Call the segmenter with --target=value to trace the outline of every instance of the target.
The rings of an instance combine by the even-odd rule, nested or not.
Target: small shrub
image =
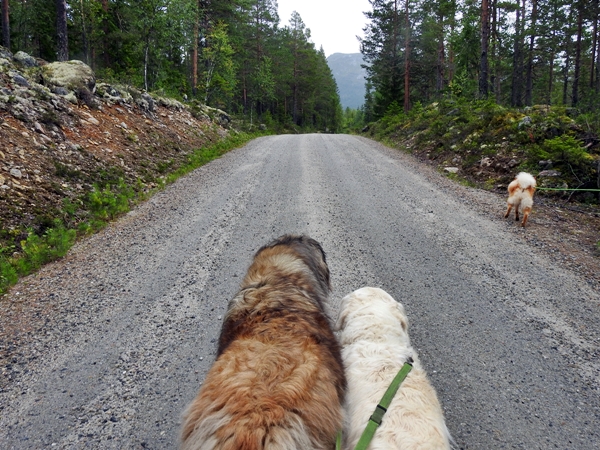
[[[551,139],[547,139],[542,146],[549,158],[559,162],[566,166],[571,166],[573,169],[584,170],[593,159],[591,155],[587,153],[579,141],[573,137],[567,134]]]
[[[41,115],[40,118],[40,122],[41,122],[48,125],[55,125],[59,126],[59,127],[63,125],[63,122],[60,116],[54,111],[48,110],[44,110]]]
[[[0,294],[5,293],[9,286],[15,284],[18,280],[18,274],[16,268],[11,263],[8,258],[0,255]]]
[[[100,190],[97,185],[87,196],[87,204],[94,218],[104,220],[111,220],[128,211],[130,207],[129,203],[129,199],[133,198],[135,194],[132,189],[126,186],[122,179],[119,184],[115,187],[116,192],[113,192],[108,186]]]
[[[67,165],[61,163],[60,161],[55,160],[53,161],[55,168],[55,173],[57,177],[68,179],[80,179],[82,174],[79,170],[69,168]]]
[[[17,266],[19,271],[22,275],[26,275],[33,270],[38,269],[46,260],[47,246],[41,237],[30,231],[29,235],[26,240],[21,241],[21,249],[25,256],[17,260]]]

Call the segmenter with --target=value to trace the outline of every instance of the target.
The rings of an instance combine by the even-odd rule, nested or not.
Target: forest
[[[13,52],[22,51],[48,61],[80,60],[91,66],[98,78],[109,82],[122,83],[181,99],[194,99],[243,118],[249,123],[261,122],[272,128],[279,126],[304,131],[338,131],[342,113],[336,86],[322,49],[316,49],[310,38],[310,31],[296,12],[288,20],[290,24],[282,26],[275,0],[2,0],[2,45]]]
[[[366,120],[382,117],[394,102],[407,113],[416,103],[426,105],[446,95],[473,100],[487,98],[503,106],[521,107],[539,104],[577,107],[583,112],[595,112],[600,104],[600,32],[598,28],[600,17],[599,0],[590,0],[369,0],[373,9],[365,14],[369,20],[360,46],[367,66],[369,84],[365,107]]]
[[[90,65],[100,79],[119,82],[181,98],[193,98],[250,120],[295,126],[303,130],[340,131],[341,113],[336,85],[328,67],[323,49],[316,49],[311,40],[310,31],[298,13],[293,13],[286,26],[278,15],[277,0],[2,0],[2,43],[13,51],[21,50],[48,61],[78,59]],[[578,107],[581,112],[595,112],[600,102],[600,0],[369,0],[372,9],[365,12],[364,37],[359,40],[368,73],[365,102],[360,118],[366,122],[383,117],[390,106],[408,111],[416,104],[424,105],[451,95],[469,100],[490,99],[500,105],[520,107],[538,104]]]

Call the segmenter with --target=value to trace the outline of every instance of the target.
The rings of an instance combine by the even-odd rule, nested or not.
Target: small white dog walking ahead
[[[345,450],[354,449],[378,403],[405,362],[413,360],[413,368],[401,385],[388,408],[368,448],[370,450],[434,450],[451,448],[452,439],[445,423],[443,412],[434,389],[420,363],[416,352],[410,343],[408,332],[408,321],[402,305],[380,288],[364,287],[346,296],[342,301],[340,312],[336,325],[342,347],[342,357],[345,366],[348,385],[345,409],[346,416],[343,437]]]
[[[504,217],[508,218],[512,208],[515,207],[515,220],[519,222],[519,206],[522,206],[523,218],[521,225],[524,228],[526,224],[533,205],[533,197],[536,186],[536,180],[531,174],[524,172],[520,172],[508,186],[508,207]]]

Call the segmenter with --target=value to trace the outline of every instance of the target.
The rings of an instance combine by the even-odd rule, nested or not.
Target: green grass
[[[154,193],[186,174],[261,135],[259,134],[237,133],[210,146],[195,150],[189,157],[185,164],[166,173],[163,179],[159,179],[158,187],[150,192],[145,192],[139,179],[135,185],[128,185],[122,177],[117,177],[117,173],[106,173],[103,186],[95,185],[92,191],[76,200],[65,199],[61,210],[57,213],[59,217],[54,218],[50,227],[46,227],[42,234],[36,234],[32,229],[24,230],[27,237],[20,241],[20,251],[15,252],[15,246],[0,248],[0,295],[6,293],[21,277],[31,274],[47,263],[63,257],[79,237],[93,233],[103,228],[109,222],[128,212],[132,206],[148,198]],[[65,167],[57,167],[57,170],[65,170]]]

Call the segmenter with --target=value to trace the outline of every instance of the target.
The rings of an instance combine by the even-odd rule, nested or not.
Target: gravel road
[[[460,449],[600,449],[600,294],[586,279],[552,262],[549,257],[519,238],[514,221],[501,219],[505,201],[492,194],[461,187],[404,155],[368,140],[347,135],[280,135],[257,139],[186,176],[97,235],[77,244],[67,257],[23,281],[0,304],[2,375],[0,382],[0,449],[175,449],[181,412],[194,396],[214,358],[217,337],[226,305],[234,294],[256,249],[283,233],[306,233],[320,242],[327,253],[334,291],[330,301],[334,316],[344,294],[366,285],[381,287],[404,304],[410,321],[410,334],[442,402],[448,425]],[[497,202],[497,214],[488,214],[490,202]]]

